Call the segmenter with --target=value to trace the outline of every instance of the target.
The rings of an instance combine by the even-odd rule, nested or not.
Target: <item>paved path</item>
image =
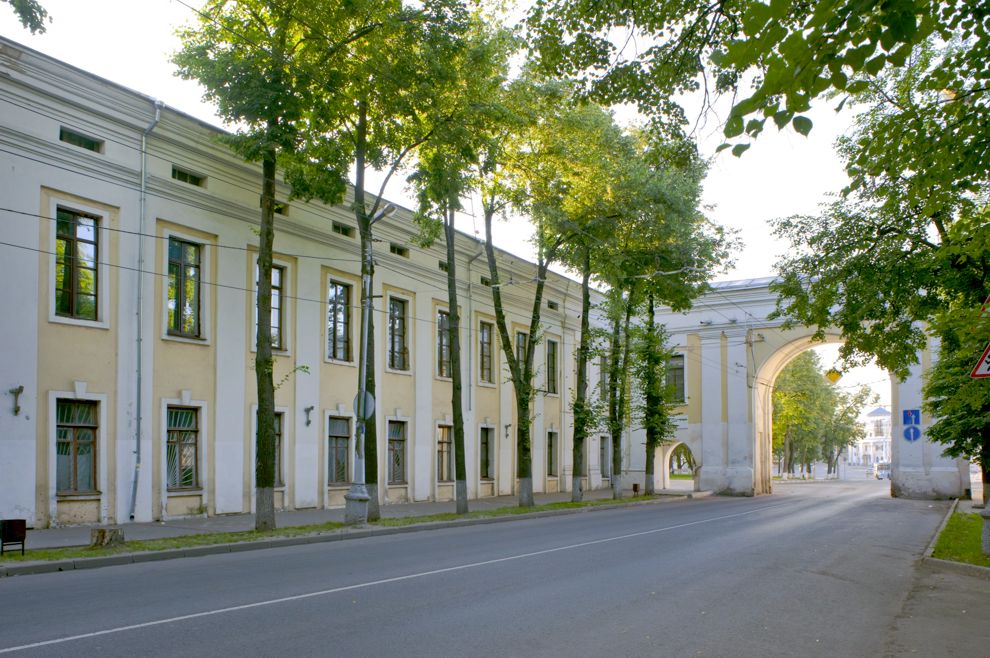
[[[882,482],[779,486],[772,497],[717,498],[505,523],[73,572],[16,577],[2,582],[0,650],[16,648],[25,655],[142,655],[549,656],[651,655],[778,656],[977,655],[958,639],[987,631],[985,607],[962,621],[929,624],[920,643],[899,632],[911,618],[934,618],[929,606],[944,607],[953,597],[919,597],[918,560],[947,510],[947,503],[891,499]],[[968,582],[973,602],[990,601],[990,581]],[[932,590],[945,594],[937,577]]]
[[[253,514],[231,514],[211,517],[195,517],[175,519],[163,522],[121,524],[127,540],[156,539],[203,533],[244,531],[254,529],[255,522]],[[33,549],[89,545],[91,526],[69,526],[65,527],[32,530],[28,532],[26,548]],[[278,527],[287,527],[318,524],[334,521],[342,522],[344,518],[344,508],[290,511],[276,513],[276,523]],[[382,506],[382,517],[403,517],[429,515],[456,511],[453,502],[420,502]],[[518,498],[514,496],[500,496],[469,501],[469,509],[473,511],[513,506],[517,504]],[[570,500],[570,492],[551,494],[538,494],[534,496],[537,504]],[[690,494],[692,482],[675,481],[674,488],[666,492],[672,494]],[[585,500],[611,498],[611,490],[585,491]]]

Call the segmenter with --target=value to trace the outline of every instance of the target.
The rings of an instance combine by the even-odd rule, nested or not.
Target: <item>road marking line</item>
[[[751,510],[648,530],[520,554],[394,577],[268,600],[183,615],[44,641],[0,649],[0,654],[8,653],[122,632],[188,620],[328,595],[348,591],[485,566],[558,552],[633,538],[744,516],[790,504],[787,502],[764,506]]]

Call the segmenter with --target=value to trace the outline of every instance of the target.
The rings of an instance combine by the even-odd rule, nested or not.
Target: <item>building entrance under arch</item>
[[[684,356],[686,403],[677,409],[678,427],[674,439],[690,446],[698,464],[697,482],[700,489],[735,495],[772,494],[772,392],[774,379],[792,358],[821,342],[812,341],[816,329],[802,326],[785,328],[781,319],[768,319],[775,307],[776,297],[769,289],[770,278],[714,284],[713,290],[696,301],[693,310],[685,313],[661,310],[656,319],[667,327],[673,349]],[[891,495],[915,498],[944,498],[961,496],[969,483],[967,462],[942,456],[942,447],[929,441],[925,431],[932,421],[922,410],[922,376],[931,366],[933,356],[930,344],[918,356],[918,364],[912,367],[906,380],[891,381]],[[842,339],[837,331],[826,331],[825,342],[838,342]]]

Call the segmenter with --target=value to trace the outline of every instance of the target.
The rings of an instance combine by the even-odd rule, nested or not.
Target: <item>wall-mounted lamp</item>
[[[314,405],[307,406],[303,410],[306,416],[305,423],[306,427],[311,425],[310,413],[314,410]]]
[[[20,411],[19,401],[19,397],[24,391],[24,385],[19,386],[14,388],[9,389],[9,393],[14,397],[14,405],[13,412],[16,417]]]

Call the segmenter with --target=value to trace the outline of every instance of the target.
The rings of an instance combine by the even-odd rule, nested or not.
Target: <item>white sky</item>
[[[709,216],[721,225],[738,230],[745,247],[735,255],[735,266],[720,279],[743,279],[771,275],[776,257],[788,247],[771,239],[768,219],[799,213],[814,213],[827,194],[839,191],[846,181],[840,162],[831,148],[835,138],[848,128],[849,114],[837,115],[825,105],[810,114],[816,124],[809,137],[769,127],[740,159],[725,151],[716,156],[705,184],[704,203],[710,207]],[[219,126],[212,108],[202,102],[199,85],[175,77],[168,57],[179,47],[174,28],[192,21],[195,16],[192,10],[175,0],[41,0],[53,19],[44,35],[32,35],[20,26],[8,4],[0,3],[0,34],[24,45],[162,101],[168,105]],[[533,253],[517,229],[496,225],[496,244],[527,258]],[[722,141],[720,127],[711,119],[698,133],[703,154],[711,155]],[[392,183],[385,196],[408,206],[413,205],[400,180]],[[884,378],[882,370],[860,376],[847,375],[842,381],[843,386],[856,379],[865,383]],[[471,234],[483,228],[466,215],[460,227]],[[822,354],[824,362],[830,366],[834,358]],[[190,5],[199,6],[203,0],[186,0]],[[889,404],[889,385],[884,394]]]

